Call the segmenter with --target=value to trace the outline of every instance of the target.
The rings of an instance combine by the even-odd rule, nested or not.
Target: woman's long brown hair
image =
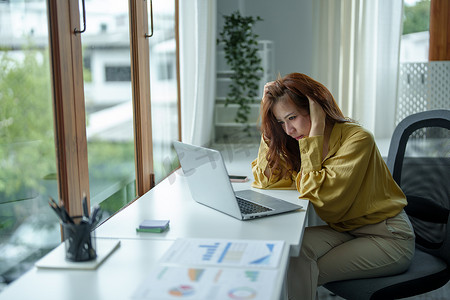
[[[289,174],[293,171],[299,172],[301,165],[300,154],[298,142],[294,139],[286,134],[277,120],[273,113],[273,108],[276,103],[287,100],[292,102],[300,111],[307,111],[309,115],[309,97],[321,106],[326,114],[326,122],[330,124],[346,122],[350,120],[345,118],[332,95],[325,86],[306,75],[299,73],[292,73],[276,80],[267,87],[267,91],[264,96],[261,105],[261,130],[264,138],[268,144],[269,150],[266,157],[269,163],[270,169],[279,168],[280,164],[280,159],[284,159],[287,164],[288,170],[281,170],[284,175]]]

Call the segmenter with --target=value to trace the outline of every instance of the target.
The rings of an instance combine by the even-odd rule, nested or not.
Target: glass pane
[[[36,0],[34,1],[0,1],[0,288],[16,278],[33,266],[34,262],[59,244],[61,240],[59,221],[48,205],[49,196],[58,199],[56,175],[56,165],[53,120],[53,115],[49,58],[46,0]]]
[[[113,214],[136,197],[135,180],[132,96],[131,82],[128,2],[121,0],[110,0],[106,6],[103,0],[86,1],[86,30],[81,36],[82,40],[87,131],[89,174],[91,207],[98,204],[103,208],[105,218]]]
[[[172,141],[178,140],[178,110],[176,52],[175,27],[175,1],[153,0],[153,13],[154,35],[149,39],[150,55],[150,72],[152,124],[153,148],[153,157],[154,163],[155,181],[158,182],[164,178],[178,166],[178,161],[174,150],[172,146]]]
[[[404,0],[403,19],[403,30],[401,38],[400,51],[400,62],[404,63],[409,62],[427,62],[429,54],[429,33],[430,11],[430,5],[431,1],[427,0]]]

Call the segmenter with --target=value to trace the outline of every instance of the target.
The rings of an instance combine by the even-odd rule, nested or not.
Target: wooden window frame
[[[153,162],[152,127],[151,122],[150,81],[149,44],[146,35],[148,28],[147,0],[141,1],[129,0],[130,24],[131,69],[134,124],[135,146],[136,178],[136,190],[138,198],[155,186],[155,180]]]
[[[148,37],[145,36],[149,31],[148,22],[149,18],[148,13],[148,5],[147,0],[129,0],[130,22],[131,71],[134,114],[134,120],[136,175],[137,195],[140,197],[155,186],[155,178],[153,160],[152,125],[151,110],[150,75],[149,44]],[[178,140],[181,140],[181,106],[179,48],[179,4],[178,0],[173,0],[175,4],[175,26],[176,60],[177,92],[178,128]]]
[[[59,201],[64,204],[70,215],[75,216],[82,214],[82,198],[84,194],[89,198],[89,180],[84,96],[82,61],[81,40],[80,34],[75,34],[74,29],[80,27],[78,1],[48,0],[49,38],[50,58],[52,73],[52,89],[54,116],[55,141],[57,164]]]
[[[57,165],[59,201],[64,204],[70,215],[77,216],[82,215],[82,197],[86,195],[90,207],[89,179],[84,90],[81,37],[79,33],[75,33],[74,28],[80,28],[79,1],[47,0],[49,35],[50,59],[52,74],[52,90],[54,118],[55,141]],[[129,0],[131,71],[134,124],[136,187],[137,199],[155,186],[155,179],[153,161],[152,128],[151,118],[149,44],[145,36],[148,28],[148,21],[147,0]],[[179,63],[178,12],[178,0],[175,0],[176,55],[179,135],[181,141],[181,133]]]
[[[429,61],[446,61],[450,60],[450,2],[447,0],[431,0],[430,7],[430,26],[429,32],[430,36],[429,53]]]
[[[178,140],[180,141],[182,140],[181,115],[181,95],[180,82],[181,78],[180,73],[180,53],[179,48],[180,50],[179,33],[179,0],[174,0],[175,2],[175,28],[176,50],[176,67],[177,89],[177,95],[178,103],[177,101],[178,119]]]

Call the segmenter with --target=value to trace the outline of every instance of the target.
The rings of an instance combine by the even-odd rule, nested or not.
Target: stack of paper
[[[135,292],[133,296],[134,299],[176,299],[180,298],[193,299],[269,299],[273,293],[273,287],[278,274],[278,269],[284,245],[283,241],[230,240],[184,239],[178,239],[165,254],[157,266]]]
[[[139,226],[136,230],[138,232],[154,232],[159,233],[165,231],[169,226],[169,220],[144,220]]]

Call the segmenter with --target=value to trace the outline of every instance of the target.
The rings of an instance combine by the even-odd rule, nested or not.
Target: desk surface
[[[173,241],[153,240],[129,240],[121,240],[121,245],[112,254],[97,270],[39,269],[35,267],[5,289],[0,295],[0,300],[22,300],[35,299],[56,300],[79,299],[91,300],[130,299],[133,294],[148,276],[166,250],[172,245]],[[274,284],[273,294],[269,299],[279,299],[282,289],[284,276],[289,257],[288,247],[285,247],[281,257],[278,275]]]
[[[108,259],[94,271],[90,270],[39,269],[35,267],[17,280],[10,284],[0,295],[0,299],[38,299],[55,300],[72,299],[76,300],[83,299],[128,299],[140,283],[148,274],[157,261],[171,245],[173,241],[131,240],[121,241],[120,247],[114,251]]]
[[[291,246],[291,255],[298,255],[305,225],[308,201],[298,199],[298,192],[293,190],[254,190],[294,203],[302,205],[304,209],[297,211],[246,221],[242,221],[195,202],[191,196],[186,181],[180,170],[178,170],[146,194],[112,217],[95,231],[96,236],[101,238],[174,240],[178,238],[214,238],[237,239],[282,240]],[[139,223],[146,219],[170,219],[170,229],[162,233],[148,233],[136,232]],[[235,190],[250,188],[251,182],[233,184]]]
[[[129,299],[140,283],[144,280],[163,254],[177,238],[234,239],[282,240],[286,242],[280,264],[278,277],[274,283],[272,300],[280,297],[289,256],[298,255],[306,222],[308,201],[299,199],[297,191],[291,190],[256,190],[293,203],[302,205],[305,209],[294,212],[245,221],[238,220],[195,202],[191,196],[181,170],[178,170],[150,191],[108,220],[95,230],[96,240],[117,239],[121,241],[120,247],[96,270],[77,270],[43,269],[34,268],[6,288],[0,295],[0,299],[74,299]],[[136,228],[143,219],[170,219],[170,229],[163,233],[137,233]],[[251,158],[247,157],[241,162],[231,150],[227,152],[229,159],[227,167],[230,174],[245,175],[252,179],[250,167]],[[234,189],[238,190],[250,188],[251,181],[246,183],[233,183]]]

